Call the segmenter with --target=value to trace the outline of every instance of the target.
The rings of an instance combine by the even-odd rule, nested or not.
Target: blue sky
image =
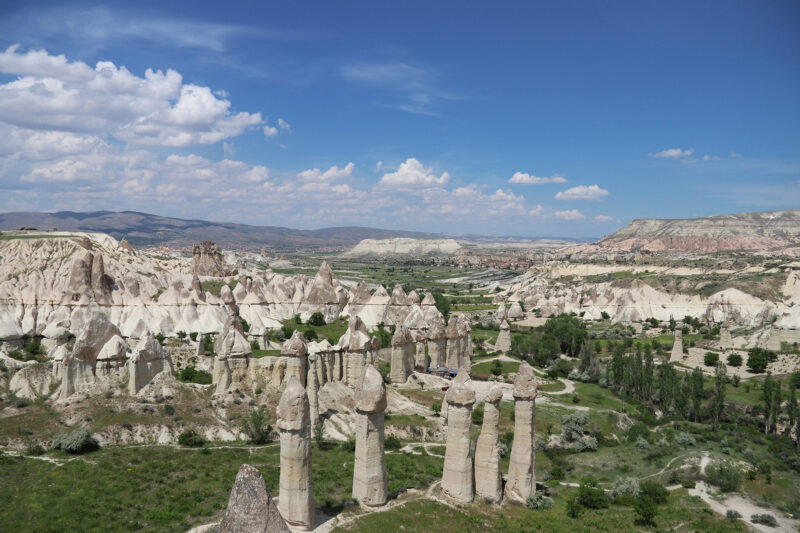
[[[139,210],[171,216],[306,228],[357,225],[442,232],[517,235],[600,236],[640,217],[689,217],[732,212],[800,207],[800,2],[598,2],[508,3],[418,2],[216,3],[179,2],[78,4],[28,2],[0,3],[0,210]]]

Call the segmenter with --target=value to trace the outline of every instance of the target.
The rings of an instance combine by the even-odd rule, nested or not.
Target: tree
[[[769,433],[771,430],[771,415],[773,411],[773,407],[775,383],[770,372],[767,374],[762,386],[762,399],[764,406],[764,429],[765,433]]]
[[[500,376],[502,373],[502,364],[500,360],[499,359],[495,359],[492,364],[491,369],[491,373],[496,376]]]
[[[702,371],[696,366],[691,375],[690,385],[691,407],[692,415],[695,421],[699,421],[699,418],[702,400],[704,396],[704,379]]]
[[[716,366],[719,359],[719,355],[714,352],[706,352],[704,356],[704,362],[705,366],[712,366],[710,367]]]
[[[440,291],[437,290],[432,292],[435,302],[435,306],[444,317],[448,317],[450,312],[451,304],[450,300]]]
[[[728,365],[735,367],[740,367],[742,363],[742,356],[739,354],[734,352],[734,353],[729,354],[727,357],[727,361]]]
[[[751,373],[762,373],[766,371],[768,363],[776,360],[777,356],[774,352],[760,348],[753,348],[748,351],[748,357],[747,366]]]
[[[187,334],[186,332],[181,330],[176,333],[177,337],[182,340],[186,338]]]
[[[722,363],[718,361],[715,371],[715,390],[713,402],[714,424],[714,429],[718,429],[720,420],[724,411],[725,401],[726,370],[726,366]]]
[[[654,519],[657,514],[657,508],[655,503],[649,496],[641,495],[634,501],[634,510],[636,514],[636,523],[642,525],[654,525]]]
[[[257,408],[250,411],[249,417],[242,423],[242,430],[248,437],[253,444],[261,445],[269,442],[269,435],[272,428],[268,424],[269,414],[263,409]]]
[[[584,341],[588,340],[588,333],[586,329],[586,325],[579,317],[569,314],[563,313],[557,316],[549,318],[543,327],[544,333],[549,333],[556,339],[559,344],[561,351],[571,357],[577,356],[578,352]]]
[[[321,419],[313,427],[313,433],[314,439],[318,449],[321,449],[323,443],[324,437],[324,425]]]
[[[317,326],[317,327],[326,325],[325,318],[321,312],[314,312],[309,318],[307,322],[308,324],[313,326]]]

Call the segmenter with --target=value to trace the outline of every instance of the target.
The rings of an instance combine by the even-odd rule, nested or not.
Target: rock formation
[[[308,356],[308,372],[306,380],[310,411],[310,420],[312,426],[317,424],[319,420],[319,411],[318,392],[320,380],[319,379],[317,366],[318,364],[318,357],[315,353]]]
[[[223,394],[230,390],[238,388],[249,388],[248,371],[251,348],[244,336],[242,325],[237,316],[230,316],[226,322],[222,331],[214,343],[214,350],[215,354],[212,381],[216,386],[216,394]]]
[[[493,503],[499,503],[502,498],[502,473],[500,465],[499,434],[498,428],[499,420],[499,414],[498,405],[503,395],[501,390],[496,384],[490,390],[485,399],[483,423],[477,442],[475,450],[474,468],[475,482],[475,493],[477,497]]]
[[[266,488],[265,481],[259,470],[248,464],[243,464],[238,471],[229,499],[227,507],[218,531],[222,533],[291,533],[289,529]]]
[[[519,302],[515,300],[507,312],[507,318],[513,320],[519,320],[524,318],[524,312]]]
[[[458,329],[458,316],[452,314],[447,324],[446,333],[447,342],[446,347],[446,367],[454,369],[459,369],[461,356],[460,351],[460,333]]]
[[[434,322],[427,332],[428,346],[428,354],[431,367],[444,367],[447,363],[447,340],[444,319]]]
[[[535,410],[535,401],[538,391],[537,385],[531,366],[524,362],[520,366],[514,385],[513,393],[515,401],[515,419],[514,437],[510,457],[507,482],[505,488],[505,498],[525,504],[527,498],[535,492],[535,436],[534,432]]]
[[[720,336],[719,347],[722,349],[730,349],[734,347],[730,329],[727,325],[723,325],[720,329]]]
[[[465,370],[461,370],[453,381],[446,395],[446,400],[448,404],[448,422],[445,457],[441,487],[444,494],[461,503],[470,503],[473,499],[473,460],[471,456],[471,443],[470,434],[472,409],[476,399],[475,391],[468,374]]]
[[[166,351],[149,331],[146,336],[140,340],[133,352],[128,362],[129,374],[128,391],[130,395],[135,395],[145,386],[158,374],[162,372],[168,372],[170,375],[173,371],[172,362],[168,351]]]
[[[281,356],[287,358],[286,371],[286,381],[290,380],[292,377],[296,377],[305,387],[307,375],[308,357],[308,352],[305,338],[300,330],[295,330],[291,338],[284,343],[281,352]]]
[[[511,348],[511,336],[510,327],[507,321],[504,319],[500,325],[500,330],[497,339],[494,346],[496,350],[506,353],[510,352]]]
[[[367,365],[355,396],[357,414],[356,429],[356,442],[352,498],[367,506],[379,506],[386,503],[388,491],[384,454],[384,414],[387,404],[386,390],[381,374],[371,365]]]
[[[390,379],[392,383],[405,383],[409,376],[413,373],[414,367],[414,357],[415,353],[414,340],[409,331],[403,326],[399,326],[396,330],[392,340],[392,349],[390,373]]]
[[[674,342],[671,351],[670,362],[674,362],[681,361],[684,356],[683,350],[682,331],[682,324],[679,322],[676,326],[674,332]]]
[[[280,465],[279,508],[283,518],[289,526],[295,529],[306,530],[312,529],[314,524],[314,509],[311,476],[311,443],[309,402],[305,391],[299,379],[293,377],[288,382],[277,407],[278,428],[280,432]]]
[[[192,251],[192,273],[201,276],[225,277],[233,274],[226,264],[223,256],[216,244],[212,241],[203,241],[198,245],[194,245]]]
[[[415,369],[419,369],[421,371],[426,372],[428,367],[428,359],[426,351],[426,336],[424,332],[418,331],[415,337],[415,341],[416,351],[414,357],[414,365]]]

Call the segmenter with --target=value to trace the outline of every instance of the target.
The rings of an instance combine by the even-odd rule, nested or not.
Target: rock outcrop
[[[484,408],[484,414],[481,432],[476,443],[474,465],[475,487],[475,493],[478,498],[494,503],[499,503],[502,498],[502,472],[500,466],[499,431],[499,412],[498,405],[502,398],[503,394],[501,389],[496,384],[490,390],[485,399]]]
[[[220,395],[237,388],[249,388],[248,370],[249,364],[249,356],[252,351],[250,345],[244,337],[243,327],[237,316],[230,316],[226,321],[222,331],[214,343],[215,358],[212,376],[212,381],[216,386],[216,394]]]
[[[168,351],[164,349],[150,332],[146,336],[140,340],[133,352],[128,362],[129,371],[128,393],[134,396],[143,388],[154,379],[156,375],[162,372],[166,372],[171,375],[173,371],[172,362]]]
[[[286,380],[296,377],[305,387],[307,375],[308,357],[307,343],[305,338],[300,330],[295,330],[291,338],[284,343],[281,352],[281,356],[287,358],[286,371]]]
[[[372,365],[368,365],[357,389],[355,399],[357,415],[356,426],[356,442],[352,498],[367,506],[379,506],[386,503],[388,492],[384,453],[384,414],[387,404],[386,389],[381,375]]]
[[[428,354],[431,367],[444,367],[447,363],[447,336],[443,317],[442,319],[434,322],[429,329],[427,333],[428,345]]]
[[[524,362],[520,366],[514,385],[513,393],[515,401],[515,419],[514,437],[510,457],[507,482],[505,488],[505,498],[525,504],[527,497],[534,494],[536,488],[535,481],[535,436],[534,432],[535,410],[535,402],[538,392],[537,384],[531,366]]]
[[[413,373],[414,367],[414,359],[415,353],[414,340],[409,330],[403,326],[399,326],[395,331],[392,341],[392,350],[390,370],[390,379],[392,383],[405,383],[409,376]]]
[[[474,497],[473,476],[473,460],[471,454],[471,443],[470,434],[472,409],[476,399],[475,391],[468,374],[465,370],[461,370],[453,381],[445,397],[448,405],[447,417],[448,421],[446,448],[441,487],[444,494],[461,503],[471,503]]]
[[[289,381],[282,395],[277,408],[278,428],[280,432],[280,470],[279,507],[282,517],[291,528],[309,531],[314,526],[314,508],[311,475],[311,445],[309,404],[305,389],[297,378],[293,377]]]
[[[265,481],[259,470],[248,464],[243,464],[238,471],[229,499],[227,507],[218,531],[222,533],[291,533],[289,529],[266,488]]]
[[[510,352],[511,348],[511,336],[510,327],[507,321],[503,320],[501,324],[498,336],[494,346],[496,350],[506,353]]]
[[[225,277],[233,274],[233,271],[227,265],[221,252],[217,246],[213,241],[203,241],[198,245],[194,245],[192,251],[192,273],[199,276],[204,276]]]

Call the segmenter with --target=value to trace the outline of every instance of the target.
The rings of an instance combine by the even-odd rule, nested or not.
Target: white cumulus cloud
[[[518,184],[536,184],[559,183],[566,183],[567,181],[561,174],[554,174],[548,177],[542,177],[520,172],[515,172],[509,180],[509,183]]]
[[[613,220],[613,217],[605,215],[598,215],[594,217],[594,220],[598,222],[609,222]]]
[[[659,152],[647,154],[651,157],[658,158],[662,158],[681,159],[686,158],[690,156],[694,153],[694,149],[692,148],[684,150],[680,148],[674,148],[670,149],[666,149]]]
[[[570,209],[572,210],[557,211],[553,214],[557,217],[567,221],[580,220],[586,218],[579,210],[575,209]]]
[[[426,167],[415,158],[410,158],[403,162],[395,172],[384,174],[377,185],[379,188],[403,190],[414,189],[421,189],[433,187],[441,187],[448,183],[450,179],[449,173],[444,172],[437,177],[432,168]]]
[[[555,195],[555,199],[564,200],[596,200],[610,194],[607,190],[600,188],[596,183],[595,185],[585,186],[583,185],[570,188],[564,191],[559,192]]]
[[[302,171],[297,175],[302,181],[315,182],[327,182],[351,176],[354,169],[354,163],[350,162],[342,168],[334,165],[325,171],[315,168]]]

